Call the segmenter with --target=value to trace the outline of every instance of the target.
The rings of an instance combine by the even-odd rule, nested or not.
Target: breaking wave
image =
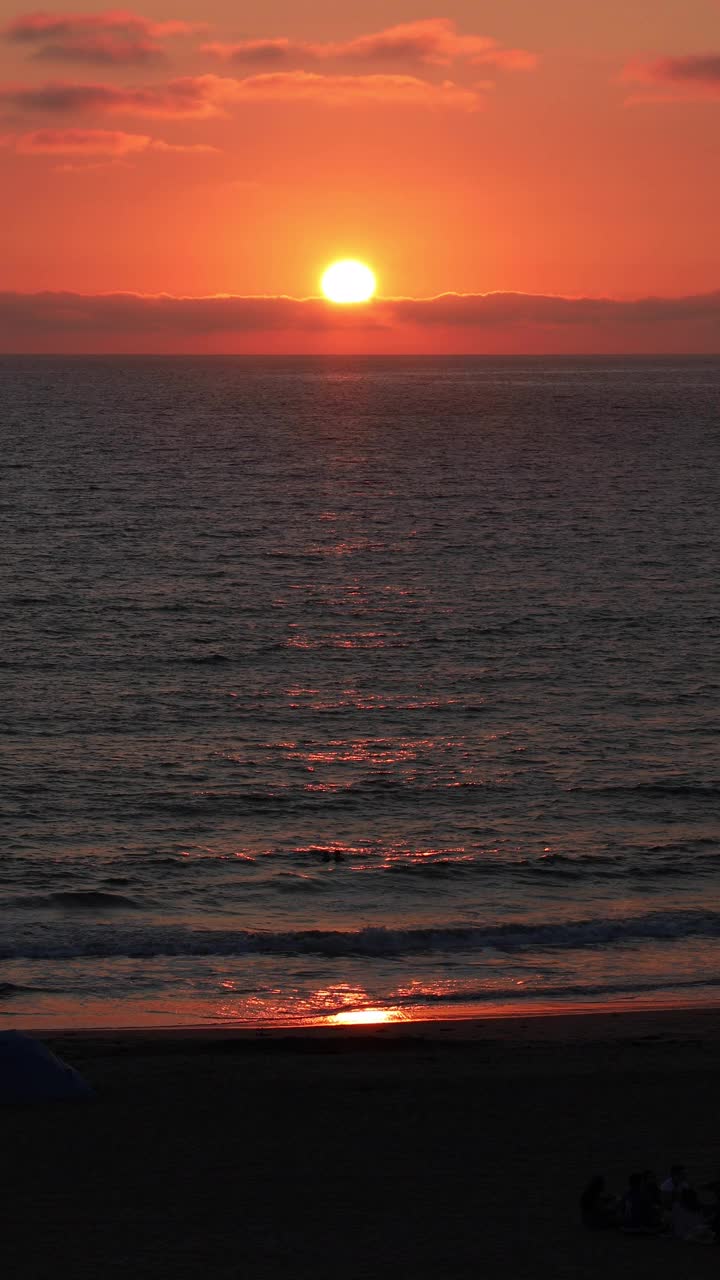
[[[205,929],[175,924],[142,927],[84,924],[80,932],[67,925],[52,937],[34,935],[27,928],[16,936],[0,939],[0,959],[66,959],[126,957],[130,958],[262,955],[387,958],[412,955],[479,952],[488,949],[511,952],[542,948],[568,950],[605,946],[637,940],[678,940],[690,937],[720,937],[720,912],[692,910],[652,912],[635,916],[546,923],[510,923],[470,926],[453,924],[399,929],[372,926],[356,930],[294,930],[282,931]]]
[[[21,908],[32,908],[36,910],[52,910],[57,909],[103,911],[138,909],[139,905],[135,900],[125,895],[92,890],[72,890],[54,892],[47,894],[29,894],[16,897],[8,905]]]

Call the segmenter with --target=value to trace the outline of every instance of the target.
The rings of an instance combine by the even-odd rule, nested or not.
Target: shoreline
[[[463,1044],[523,1041],[577,1043],[622,1040],[630,1036],[696,1036],[700,1030],[705,1037],[720,1039],[720,1002],[632,1006],[620,1005],[558,1007],[508,1012],[503,1010],[479,1014],[475,1011],[448,1017],[333,1024],[231,1026],[223,1025],[59,1027],[13,1028],[40,1040],[102,1045],[107,1042],[122,1041],[129,1046],[146,1044],[165,1045],[169,1051],[194,1044],[276,1045],[290,1049],[301,1044],[356,1044],[413,1042]]]

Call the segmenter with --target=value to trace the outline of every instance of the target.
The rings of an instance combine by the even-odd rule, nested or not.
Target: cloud
[[[7,38],[20,42],[44,41],[48,38],[57,38],[105,30],[128,32],[140,31],[153,39],[180,34],[187,35],[206,30],[206,25],[174,20],[155,22],[126,10],[111,10],[94,14],[67,14],[39,11],[16,18],[2,29]]]
[[[110,158],[92,162],[84,159],[79,163],[67,161],[53,165],[53,173],[86,175],[90,173],[105,172],[112,170],[133,168],[124,158]]]
[[[679,320],[708,321],[718,326],[718,338],[720,347],[720,290],[712,293],[671,298],[652,297],[636,300],[625,300],[512,293],[493,293],[485,295],[467,295],[450,293],[427,299],[396,299],[389,302],[394,320],[419,325],[477,327],[504,325],[576,326],[663,324]]]
[[[366,306],[337,308],[318,298],[216,296],[212,297],[180,297],[124,293],[93,295],[72,293],[0,294],[0,350],[108,350],[145,351],[262,349],[277,334],[295,346],[332,340],[337,334],[358,348],[391,349],[402,339],[406,349],[602,351],[642,350],[651,351],[720,351],[720,290],[707,294],[672,298],[652,297],[630,301],[605,298],[580,298],[512,293],[480,295],[445,294],[437,297],[380,299]]]
[[[234,43],[212,42],[203,46],[204,51],[223,61],[244,64],[293,64],[333,60],[342,61],[396,63],[418,62],[436,66],[449,66],[456,61],[463,61],[471,65],[493,66],[505,69],[527,69],[536,65],[536,55],[521,49],[504,48],[490,37],[460,34],[452,19],[436,18],[398,25],[347,41],[335,42],[316,42],[294,41],[287,38],[246,40]]]
[[[196,334],[313,330],[330,330],[344,324],[362,328],[377,326],[369,312],[362,314],[357,310],[337,312],[320,299],[296,299],[282,296],[254,297],[219,296],[194,298],[122,293],[99,295],[83,295],[71,293],[42,293],[36,294],[0,293],[0,342],[8,325],[40,334],[52,333],[60,329],[83,336],[101,332],[121,333],[134,332],[141,339],[160,334],[173,338]]]
[[[0,103],[16,109],[54,114],[89,112],[104,114],[120,114],[164,118],[204,118],[222,113],[222,104],[234,89],[236,82],[211,75],[176,79],[166,84],[136,88],[122,88],[108,85],[59,81],[36,85],[0,85]]]
[[[365,60],[404,58],[415,58],[426,63],[447,66],[456,60],[464,60],[473,65],[491,65],[515,68],[535,65],[535,56],[525,51],[503,48],[490,37],[459,34],[452,20],[439,18],[399,25],[343,43],[319,46],[324,56]]]
[[[309,47],[300,43],[292,42],[286,38],[247,40],[234,43],[212,42],[202,45],[201,50],[224,62],[272,64],[288,63],[303,55],[303,51]]]
[[[260,101],[289,103],[296,102],[310,102],[328,106],[343,106],[385,104],[435,107],[446,107],[468,111],[477,110],[482,104],[482,95],[475,89],[464,88],[448,81],[438,84],[407,75],[326,75],[297,70],[262,74],[235,81],[235,89],[228,95],[236,102]]]
[[[665,88],[666,92],[639,95],[630,101],[636,102],[655,101],[675,101],[689,99],[709,99],[720,98],[720,54],[705,54],[666,57],[649,61],[635,60],[627,65],[623,73],[624,80],[650,86]]]
[[[151,142],[151,150],[164,153],[201,154],[219,154],[221,149],[212,145],[202,144],[169,143],[163,140],[153,139]]]
[[[200,144],[172,144],[143,134],[97,129],[50,129],[37,130],[12,137],[7,135],[3,140],[6,145],[12,146],[19,155],[62,155],[117,158],[148,151],[167,153],[215,153],[217,148]]]
[[[196,34],[207,29],[206,25],[179,21],[156,22],[125,10],[113,10],[92,14],[50,13],[42,11],[20,16],[2,28],[2,35],[11,42],[31,46],[34,57],[53,60],[77,61],[96,64],[123,65],[136,64],[160,59],[165,55],[161,41],[170,36]]]
[[[120,157],[146,150],[153,143],[149,136],[116,131],[67,129],[43,129],[21,135],[15,140],[15,149],[19,154],[40,155],[60,155]]]
[[[117,88],[109,85],[53,82],[37,86],[18,85],[0,86],[0,102],[16,109],[54,114],[85,112],[164,118],[205,118],[225,113],[229,105],[253,102],[299,103],[307,102],[330,106],[386,104],[449,108],[470,111],[478,110],[484,99],[480,87],[466,88],[449,81],[435,83],[407,75],[326,75],[301,71],[283,71],[256,75],[238,79],[208,75],[178,79],[163,85],[138,88]]]

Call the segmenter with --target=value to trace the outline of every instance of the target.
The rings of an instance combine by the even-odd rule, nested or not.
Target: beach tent
[[[23,1033],[11,1031],[0,1033],[0,1104],[27,1103],[62,1100],[78,1100],[92,1097],[92,1091],[76,1070],[64,1063],[42,1043]]]

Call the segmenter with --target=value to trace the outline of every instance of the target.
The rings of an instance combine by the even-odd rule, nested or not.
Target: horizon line
[[[300,351],[278,352],[210,352],[201,350],[169,352],[111,351],[106,352],[80,351],[75,352],[18,350],[14,351],[0,351],[0,360],[23,359],[103,360],[108,359],[169,360],[189,359],[284,360],[288,359],[305,360],[346,360],[361,359],[370,361],[407,359],[432,360],[519,360],[552,361],[593,359],[600,360],[666,361],[671,360],[703,361],[720,359],[720,350],[711,352],[660,351],[656,352],[606,351],[558,352],[444,352],[436,353],[419,350],[389,353],[360,351],[350,352],[306,352]]]

